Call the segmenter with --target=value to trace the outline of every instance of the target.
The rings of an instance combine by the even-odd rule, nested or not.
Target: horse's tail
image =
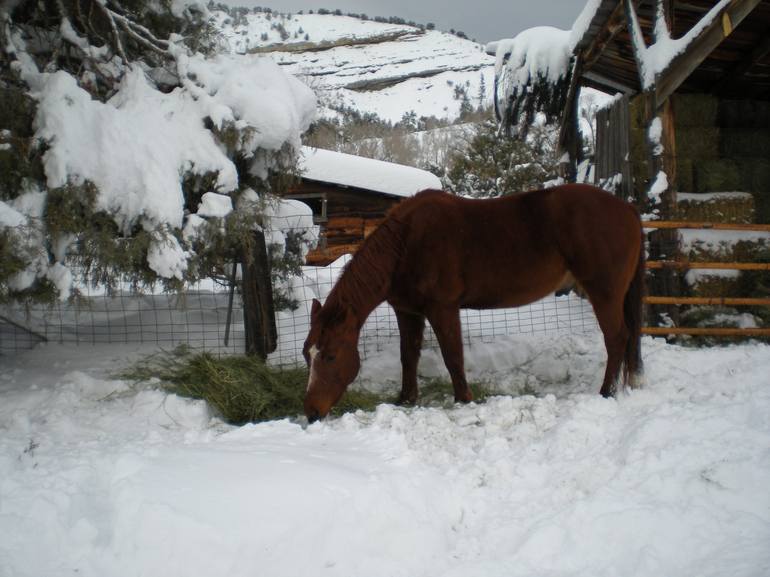
[[[624,321],[629,332],[629,336],[624,354],[623,367],[623,380],[625,384],[633,387],[638,384],[643,370],[643,366],[641,354],[641,331],[643,311],[643,300],[645,265],[645,258],[644,235],[642,234],[636,271],[624,299]]]

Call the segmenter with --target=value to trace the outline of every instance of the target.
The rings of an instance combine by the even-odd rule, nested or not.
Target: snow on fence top
[[[411,196],[422,190],[429,189],[442,189],[441,180],[432,173],[412,167],[326,150],[303,146],[299,165],[304,179],[347,186],[403,197]]]

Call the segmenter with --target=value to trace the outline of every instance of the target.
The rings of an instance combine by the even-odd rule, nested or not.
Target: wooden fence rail
[[[656,336],[681,335],[683,334],[695,336],[708,336],[729,337],[733,336],[754,337],[770,337],[770,328],[738,328],[716,327],[642,327],[641,332],[644,334]]]
[[[750,298],[716,297],[675,297],[647,296],[642,300],[647,304],[653,304],[694,305],[717,306],[770,306],[770,298]]]
[[[664,336],[671,335],[683,335],[729,337],[741,336],[746,337],[770,337],[770,328],[698,327],[645,327],[641,328],[643,334]],[[651,295],[644,297],[644,303],[651,305],[695,306],[770,306],[770,298],[710,297],[694,297],[660,296]],[[645,263],[648,270],[689,270],[693,269],[710,270],[735,270],[770,271],[770,263],[748,262],[705,262],[662,260],[650,260]],[[770,232],[770,224],[717,223],[707,222],[658,221],[644,221],[643,229],[697,229],[714,230]]]
[[[682,261],[674,261],[666,260],[664,261],[647,261],[646,266],[648,270],[671,269],[678,269],[682,270],[687,269],[726,270],[770,270],[770,263],[742,262],[744,263],[734,262],[704,262]]]
[[[642,224],[644,229],[695,229],[718,230],[749,231],[770,232],[770,224],[738,223],[691,222],[679,221],[644,221]]]

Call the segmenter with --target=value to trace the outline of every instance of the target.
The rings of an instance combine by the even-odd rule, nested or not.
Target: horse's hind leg
[[[398,404],[414,404],[418,398],[417,370],[421,349],[425,324],[425,316],[395,310],[400,336],[400,348],[402,368],[402,388],[398,400]]]
[[[607,362],[605,374],[600,393],[603,397],[615,397],[619,376],[622,365],[627,342],[629,337],[629,332],[625,324],[623,313],[623,298],[612,297],[595,290],[591,292],[590,287],[586,287],[599,324],[603,334],[607,353]]]
[[[473,395],[467,384],[464,367],[462,335],[459,311],[459,307],[437,307],[429,312],[428,318],[436,334],[445,364],[448,370],[453,383],[455,402],[469,402],[473,400]]]

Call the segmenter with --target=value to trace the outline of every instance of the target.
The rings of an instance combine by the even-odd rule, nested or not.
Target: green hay
[[[735,191],[739,190],[741,185],[741,176],[740,171],[736,162],[724,159],[713,159],[709,160],[701,160],[695,163],[695,192],[701,193]]]
[[[190,354],[186,349],[180,348],[173,352],[156,355],[118,376],[122,378],[138,381],[150,381],[158,378],[161,387],[169,392],[186,397],[205,400],[226,422],[236,425],[292,417],[303,414],[303,401],[308,379],[308,372],[304,369],[280,369],[269,367],[256,357],[240,356],[217,357],[209,353]],[[337,415],[358,410],[370,411],[387,399],[367,392],[349,390],[334,409],[333,414]]]
[[[418,406],[441,406],[449,408],[455,404],[454,398],[453,387],[450,381],[442,378],[420,379],[419,386],[419,393]],[[507,394],[495,388],[493,383],[485,381],[469,382],[469,385],[473,393],[474,402],[480,403],[491,397]],[[520,391],[520,394],[534,394],[534,391]]]
[[[676,94],[672,96],[675,118],[677,130],[681,127],[716,126],[719,105],[719,101],[716,97],[706,94]]]
[[[192,354],[186,347],[180,347],[172,352],[159,353],[116,375],[116,377],[139,382],[157,382],[166,391],[185,397],[204,400],[226,422],[236,425],[286,418],[294,418],[303,413],[303,402],[308,380],[308,371],[304,369],[282,369],[269,367],[256,357],[240,356],[217,357],[209,353]],[[366,391],[349,389],[330,413],[335,416],[359,410],[372,411],[381,403],[396,403],[396,395],[380,395]],[[454,405],[453,387],[449,381],[442,379],[426,379],[419,382],[420,394],[417,406],[437,406],[449,408]],[[470,384],[476,402],[482,402],[491,396],[504,394],[485,382],[475,382]]]

